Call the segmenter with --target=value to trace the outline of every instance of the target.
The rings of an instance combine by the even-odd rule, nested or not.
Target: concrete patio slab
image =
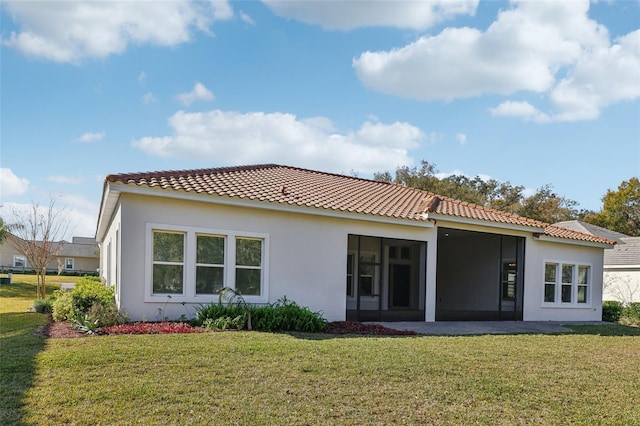
[[[532,333],[536,334],[565,333],[573,331],[564,325],[572,324],[602,325],[607,323],[601,322],[565,322],[543,321],[439,321],[437,322],[375,322],[386,327],[398,330],[409,330],[424,335],[469,335],[502,334]]]

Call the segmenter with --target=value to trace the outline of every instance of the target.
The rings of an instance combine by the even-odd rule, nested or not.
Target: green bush
[[[104,286],[98,277],[93,277],[85,276],[79,280],[71,291],[66,291],[58,290],[53,293],[53,319],[56,321],[74,321],[84,322],[88,321],[95,324],[97,322],[102,326],[108,326],[122,323],[126,321],[126,317],[118,312],[117,308],[114,301],[114,287]]]
[[[632,302],[623,308],[622,315],[624,317],[635,320],[640,320],[640,302]]]
[[[604,301],[602,309],[602,320],[608,322],[618,322],[622,316],[623,310],[623,306],[621,302],[615,301]]]
[[[45,298],[47,299],[36,299],[33,303],[32,307],[35,312],[40,313],[52,313],[53,309],[53,298],[49,297]]]
[[[55,322],[70,320],[75,314],[73,306],[73,300],[71,292],[67,291],[59,290],[54,291],[54,300],[52,306],[52,315]]]
[[[114,300],[110,300],[106,305],[101,303],[94,303],[87,314],[85,316],[89,321],[101,327],[107,327],[127,323],[128,319],[127,315],[119,311]]]
[[[246,304],[244,301],[226,304],[216,303],[202,306],[197,310],[193,325],[219,329],[238,328],[230,324],[230,321],[235,320],[239,317],[243,318],[242,325],[239,329],[248,327],[248,318],[251,318],[251,329],[268,332],[283,331],[314,332],[324,331],[326,322],[321,313],[313,312],[306,307],[302,307],[284,297],[274,303],[260,306]]]
[[[114,287],[103,285],[99,277],[89,277],[87,276],[80,279],[71,291],[73,302],[74,313],[77,315],[83,315],[87,313],[95,303],[99,303],[106,307],[114,298]]]
[[[226,316],[219,317],[215,319],[211,318],[206,319],[203,323],[202,326],[208,329],[222,330],[233,329],[240,330],[244,329],[247,323],[247,316],[243,314],[238,316],[234,318]]]

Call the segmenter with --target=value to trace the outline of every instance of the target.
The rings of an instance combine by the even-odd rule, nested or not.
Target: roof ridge
[[[130,179],[149,178],[154,178],[163,177],[167,178],[172,177],[180,177],[192,175],[206,175],[253,170],[258,170],[279,167],[287,167],[271,163],[266,163],[264,164],[217,167],[211,168],[188,169],[174,170],[155,171],[133,172],[127,172],[115,174],[110,174],[106,176],[105,180],[112,182],[120,181],[124,178]]]

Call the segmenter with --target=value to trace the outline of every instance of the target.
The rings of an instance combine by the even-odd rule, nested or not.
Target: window
[[[225,237],[219,236],[197,235],[196,272],[196,294],[217,294],[224,286],[224,263]]]
[[[377,264],[375,255],[364,254],[360,256],[359,277],[359,296],[376,296],[374,287],[375,279],[375,272]]]
[[[183,294],[184,269],[184,243],[185,235],[180,233],[153,231],[153,294]]]
[[[346,293],[348,297],[352,297],[354,296],[353,291],[353,280],[354,254],[348,254],[347,259],[347,268]]]
[[[562,278],[561,295],[561,299],[563,303],[572,303],[572,297],[573,271],[573,265],[562,265]]]
[[[551,303],[555,302],[555,292],[556,284],[557,268],[558,264],[551,264],[547,263],[545,266],[545,284],[544,301]]]
[[[577,291],[578,289],[577,300],[578,303],[587,303],[588,297],[588,288],[589,284],[590,266],[578,266],[578,284]]]
[[[14,255],[13,258],[13,267],[16,268],[24,268],[27,266],[26,259],[24,256],[20,255]]]
[[[262,239],[236,238],[236,266],[235,289],[243,295],[261,295],[262,259]]]
[[[219,300],[217,296],[222,288],[227,287],[237,290],[250,303],[268,303],[268,235],[264,234],[231,231],[196,227],[167,225],[148,223],[146,227],[145,302],[180,303],[208,303]]]
[[[544,303],[549,304],[555,304],[558,306],[575,306],[589,303],[590,266],[568,263],[548,263],[545,263]]]
[[[74,258],[65,258],[65,270],[74,270]]]

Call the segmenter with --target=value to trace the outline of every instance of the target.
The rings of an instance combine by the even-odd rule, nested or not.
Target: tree
[[[631,236],[640,236],[640,179],[633,177],[628,180],[621,183],[618,187],[617,191],[608,190],[603,199],[603,205],[602,210],[598,213],[586,215],[584,220],[589,223]]]
[[[437,172],[435,165],[423,160],[419,168],[415,167],[401,166],[396,168],[395,177],[388,171],[375,173],[373,178],[380,181],[391,182],[432,192],[439,195],[510,213],[517,214],[549,223],[554,223],[560,221],[576,219],[588,213],[576,210],[577,202],[553,193],[551,185],[542,186],[532,197],[525,198],[523,192],[525,188],[519,185],[514,187],[510,182],[503,182],[493,179],[484,179],[479,176],[472,178],[462,175],[451,175],[440,179],[436,176]]]
[[[46,298],[46,268],[48,264],[59,256],[64,245],[64,241],[58,241],[67,233],[68,223],[65,210],[55,208],[55,198],[51,198],[48,208],[41,208],[39,204],[33,202],[27,212],[20,212],[13,208],[12,213],[15,221],[11,226],[12,233],[9,237],[12,244],[20,253],[24,255],[38,277],[37,282],[37,297]]]
[[[4,221],[0,216],[0,244],[4,243],[7,238],[8,238],[9,232],[8,226],[5,225]]]
[[[548,184],[538,189],[535,194],[523,200],[520,207],[516,213],[522,216],[548,223],[554,223],[562,221],[572,220],[578,217],[578,212],[576,208],[577,202],[555,194],[552,190],[552,186]]]

